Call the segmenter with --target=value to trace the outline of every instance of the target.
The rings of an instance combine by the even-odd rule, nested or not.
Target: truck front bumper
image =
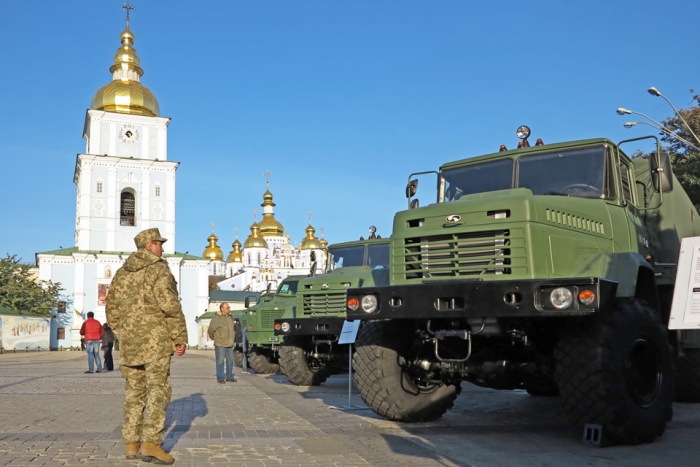
[[[338,316],[317,316],[315,317],[283,319],[285,318],[275,319],[275,330],[274,332],[276,336],[301,335],[340,335],[345,318]],[[288,323],[289,327],[287,332],[281,331],[284,323]]]
[[[364,296],[373,295],[376,299],[376,310],[365,312],[362,305],[357,309],[347,308],[347,320],[354,320],[468,318],[499,317],[568,316],[579,316],[593,314],[607,308],[615,297],[618,282],[592,277],[542,280],[498,280],[430,281],[418,284],[371,287],[348,289],[347,304],[354,299],[361,304]],[[550,298],[552,291],[559,288],[568,289],[572,295],[572,305],[560,309],[552,305]],[[585,305],[579,297],[584,290],[595,293],[594,301]]]

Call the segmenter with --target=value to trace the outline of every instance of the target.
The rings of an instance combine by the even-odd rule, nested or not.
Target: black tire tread
[[[562,405],[571,423],[582,430],[584,423],[595,423],[603,426],[603,437],[616,444],[637,444],[651,441],[664,433],[666,421],[671,419],[672,411],[673,364],[671,351],[667,338],[667,331],[656,312],[641,301],[629,299],[619,299],[617,310],[609,313],[603,312],[598,318],[578,322],[564,330],[554,350],[555,366],[555,380],[559,386]],[[633,328],[643,328],[652,333],[659,333],[656,337],[663,366],[663,384],[653,406],[648,410],[635,410],[631,403],[620,367],[620,359],[614,357],[624,344],[621,335],[629,337],[634,334]]]
[[[248,365],[258,374],[275,374],[279,372],[280,368],[279,364],[271,360],[270,355],[270,349],[265,349],[255,346],[248,352]]]
[[[452,407],[461,388],[449,385],[442,386],[430,393],[409,393],[400,384],[403,373],[397,361],[401,350],[411,343],[409,334],[398,332],[394,322],[383,322],[370,322],[363,325],[356,342],[356,351],[352,361],[355,374],[355,383],[359,390],[363,400],[375,413],[389,420],[408,422],[422,422],[436,420]]]
[[[308,362],[306,355],[306,349],[310,342],[310,338],[301,336],[286,336],[279,349],[279,363],[281,371],[292,384],[299,386],[318,386],[327,380],[333,369],[329,366],[324,367],[315,371],[310,368]]]

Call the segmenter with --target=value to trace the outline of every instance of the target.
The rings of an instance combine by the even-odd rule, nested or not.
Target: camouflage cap
[[[134,239],[137,248],[141,248],[151,241],[156,241],[165,242],[168,240],[161,237],[160,233],[158,228],[152,228],[140,232]]]

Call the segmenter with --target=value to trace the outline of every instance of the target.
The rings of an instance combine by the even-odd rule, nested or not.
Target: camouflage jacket
[[[139,249],[126,260],[122,268],[117,271],[111,283],[106,306],[107,320],[119,341],[120,349],[120,364],[127,366],[136,366],[151,362],[172,354],[176,345],[188,343],[185,318],[181,308],[175,280],[165,260],[145,249]]]
[[[212,318],[207,331],[210,338],[214,340],[215,347],[234,347],[235,335],[234,320],[230,313],[228,315],[224,315],[219,312]]]

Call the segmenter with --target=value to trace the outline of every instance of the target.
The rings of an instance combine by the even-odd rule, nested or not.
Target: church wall
[[[55,318],[52,322],[51,331],[51,348],[57,348],[61,347],[68,348],[72,346],[72,335],[70,331],[72,326],[75,310],[73,297],[75,273],[75,268],[71,257],[56,257],[65,260],[70,260],[70,263],[54,264],[50,265],[51,273],[51,281],[56,282],[60,282],[63,289],[61,300],[66,301],[66,313],[55,313]],[[57,339],[57,331],[60,327],[64,328],[64,339]]]
[[[179,279],[181,303],[187,326],[188,336],[188,345],[195,346],[199,344],[198,332],[198,326],[195,320],[198,316],[206,312],[209,300],[208,293],[208,260],[189,260],[183,262],[179,274]]]

